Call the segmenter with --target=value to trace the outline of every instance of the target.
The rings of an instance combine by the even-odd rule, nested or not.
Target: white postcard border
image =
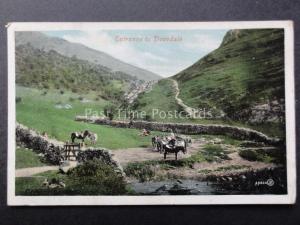
[[[294,44],[293,21],[244,21],[242,22],[122,22],[78,23],[32,22],[20,22],[7,24],[8,42],[8,147],[7,194],[7,203],[11,206],[26,205],[31,206],[54,205],[176,205],[231,204],[291,204],[295,203],[296,197],[296,186],[295,123],[295,105],[294,82]],[[15,101],[15,42],[14,31],[69,30],[121,29],[134,29],[138,30],[147,29],[175,29],[179,30],[200,29],[252,29],[254,28],[284,28],[285,34],[285,92],[286,114],[287,177],[288,187],[288,194],[284,195],[214,195],[170,196],[15,196],[15,124],[16,120]]]

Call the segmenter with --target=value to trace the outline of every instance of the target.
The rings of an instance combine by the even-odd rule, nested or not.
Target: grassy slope
[[[19,85],[38,88],[54,88],[64,90],[71,90],[77,93],[87,93],[91,90],[98,93],[98,95],[104,98],[113,100],[120,99],[128,86],[128,82],[136,78],[121,72],[114,72],[105,67],[82,60],[80,60],[75,57],[66,57],[54,51],[47,52],[34,48],[30,45],[21,45],[16,48],[16,81]]]
[[[88,129],[98,134],[98,141],[96,145],[99,146],[111,149],[126,148],[144,146],[148,146],[151,144],[150,137],[142,137],[138,135],[140,131],[134,129],[112,128],[114,127],[95,125],[73,121],[76,115],[84,115],[86,107],[94,110],[101,111],[107,102],[103,100],[95,101],[87,103],[82,103],[76,98],[80,96],[66,91],[62,96],[58,91],[48,91],[47,95],[42,95],[43,91],[35,89],[17,86],[17,97],[21,97],[22,101],[17,104],[17,121],[40,132],[46,131],[50,137],[63,141],[70,140],[69,136],[71,132]],[[67,103],[72,105],[73,109],[58,109],[54,107],[57,102],[65,104]],[[87,96],[82,96],[93,101],[94,97],[92,93],[91,93]],[[72,101],[69,100],[70,97],[77,99]]]
[[[41,161],[37,154],[32,151],[24,149],[25,148],[17,148],[16,151],[16,169],[23,168],[34,167],[38,167],[45,166],[48,165],[42,162]]]
[[[170,80],[164,79],[165,80],[160,80],[157,84],[153,86],[153,89],[149,92],[140,94],[139,96],[133,104],[132,109],[140,112],[143,111],[147,113],[147,115],[151,116],[151,119],[157,121],[172,121],[172,119],[167,119],[169,118],[164,119],[159,117],[153,110],[164,111],[181,111],[179,106],[177,104],[174,97],[175,96],[175,92],[173,88],[172,83]]]
[[[214,51],[174,77],[178,81],[181,92],[179,97],[187,104],[193,107],[206,108],[216,107],[226,112],[233,117],[241,111],[254,105],[264,103],[269,99],[277,99],[284,98],[283,32],[283,30],[278,29],[268,30],[252,30],[240,31],[240,37],[220,46],[221,47]]]
[[[175,92],[172,85],[172,81],[165,79],[166,80],[161,80],[153,86],[153,88],[150,92],[141,94],[136,100],[131,109],[139,112],[144,111],[149,115],[152,115],[152,109],[157,109],[160,111],[172,111],[177,110],[178,113],[182,110],[180,106],[176,103],[175,98]],[[161,118],[157,116],[150,118],[155,121],[166,122],[188,123],[203,124],[224,124],[243,127],[251,128],[265,133],[271,136],[275,136],[280,137],[283,135],[282,129],[275,124],[269,124],[251,125],[243,123],[238,121],[228,120],[214,120],[202,119],[180,118]]]

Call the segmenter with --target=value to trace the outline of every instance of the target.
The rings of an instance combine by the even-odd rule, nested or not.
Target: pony
[[[167,144],[163,145],[164,155],[164,159],[166,159],[166,155],[169,153],[175,153],[175,160],[177,160],[177,156],[180,151],[182,151],[185,155],[187,151],[186,145],[186,141],[184,140],[179,140],[171,139]]]
[[[91,134],[87,137],[91,140],[92,144],[96,144],[96,142],[98,138],[97,134],[95,133],[89,133]]]
[[[163,146],[167,145],[168,143],[164,137],[160,137],[160,139],[159,137],[156,144],[157,150],[158,152],[163,153],[164,149]]]
[[[77,139],[81,139],[83,143],[85,141],[83,140],[87,137],[89,137],[89,139],[92,135],[96,135],[87,130],[83,131],[85,132],[75,132],[71,133],[71,139],[73,144],[76,138]],[[97,141],[97,138],[96,139]]]
[[[158,145],[160,141],[160,137],[157,135],[153,137],[152,137],[151,141],[152,139],[152,146],[154,149],[158,148]]]

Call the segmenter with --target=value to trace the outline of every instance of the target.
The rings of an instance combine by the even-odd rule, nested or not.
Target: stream
[[[142,195],[206,195],[215,194],[216,190],[211,184],[212,183],[202,181],[192,180],[184,180],[180,179],[182,180],[174,180],[158,181],[142,182],[144,183],[136,182],[131,182],[129,185],[137,194]]]

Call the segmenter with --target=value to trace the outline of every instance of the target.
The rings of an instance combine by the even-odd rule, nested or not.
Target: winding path
[[[40,167],[34,167],[28,168],[16,169],[15,173],[15,177],[30,177],[36,174],[41,173],[48,171],[59,170],[59,166],[44,166]]]
[[[175,99],[178,105],[180,105],[189,116],[189,117],[193,118],[196,116],[194,115],[198,113],[198,110],[194,108],[188,106],[184,103],[182,99],[178,97],[180,93],[180,91],[179,86],[177,81],[173,79],[168,79],[173,82],[173,86],[174,86],[176,92],[175,97]]]

